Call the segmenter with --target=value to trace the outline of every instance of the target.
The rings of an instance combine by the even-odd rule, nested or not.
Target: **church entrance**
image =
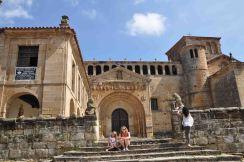
[[[117,108],[119,109],[114,110],[112,114],[112,131],[116,131],[118,133],[120,132],[120,128],[123,126],[125,126],[129,129],[128,115],[126,111],[121,108]]]

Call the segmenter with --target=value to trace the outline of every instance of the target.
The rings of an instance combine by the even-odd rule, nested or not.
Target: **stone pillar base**
[[[96,116],[94,115],[87,115],[84,117],[85,131],[85,136],[86,144],[87,146],[91,146],[95,145],[98,141],[99,140],[99,136],[98,121]]]

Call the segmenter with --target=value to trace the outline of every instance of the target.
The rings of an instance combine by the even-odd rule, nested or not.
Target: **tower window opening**
[[[196,49],[194,49],[195,57],[198,58],[198,50]]]
[[[193,58],[194,58],[194,54],[192,49],[190,49],[190,57]]]

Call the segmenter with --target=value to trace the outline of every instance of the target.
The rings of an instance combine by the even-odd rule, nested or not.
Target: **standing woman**
[[[128,147],[130,144],[130,133],[127,128],[128,127],[122,126],[121,129],[119,136],[119,141],[123,148],[123,151],[128,151]]]
[[[184,107],[182,109],[182,114],[183,118],[182,122],[183,128],[185,132],[186,143],[188,147],[192,147],[190,144],[190,134],[191,128],[193,125],[194,121],[190,113],[188,108]]]

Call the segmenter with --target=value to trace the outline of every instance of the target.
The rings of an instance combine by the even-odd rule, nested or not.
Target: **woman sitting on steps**
[[[123,151],[128,151],[128,147],[130,144],[130,133],[127,128],[128,127],[122,126],[121,129],[119,136],[119,141],[123,148]]]

